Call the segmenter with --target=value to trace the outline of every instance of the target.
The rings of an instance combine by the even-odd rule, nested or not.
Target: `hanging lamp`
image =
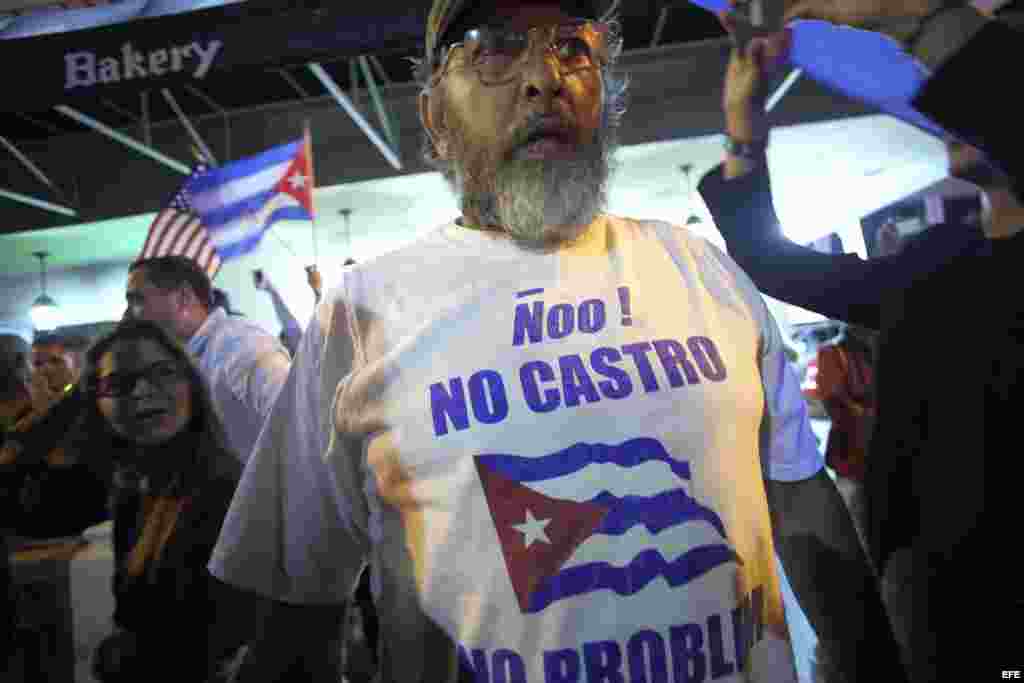
[[[55,300],[46,293],[46,259],[50,254],[45,251],[37,251],[32,254],[39,259],[40,267],[41,294],[35,299],[30,310],[30,317],[36,330],[45,331],[54,329],[59,326],[60,310]]]

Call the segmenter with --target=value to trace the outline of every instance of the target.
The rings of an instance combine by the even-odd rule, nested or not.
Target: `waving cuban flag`
[[[191,206],[200,216],[221,259],[225,261],[241,256],[255,249],[266,232],[275,222],[283,220],[313,220],[312,188],[314,183],[309,135],[302,139],[211,170],[188,182]]]

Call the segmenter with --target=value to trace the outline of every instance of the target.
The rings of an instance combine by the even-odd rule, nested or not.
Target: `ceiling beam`
[[[60,190],[40,168],[26,155],[17,147],[5,137],[0,136],[0,144],[4,147],[37,179],[59,195],[63,194]]]
[[[139,116],[115,103],[108,98],[100,98],[100,103],[112,111],[124,117],[129,119],[133,122],[138,122]]]
[[[311,96],[286,69],[279,69],[274,71],[279,74],[302,99],[307,99]]]
[[[186,130],[191,139],[194,144],[203,155],[204,159],[215,166],[219,164],[208,146],[182,109],[172,94],[169,89],[163,88],[161,92],[164,98]]]
[[[399,145],[395,126],[393,126],[391,114],[385,101],[381,95],[367,57],[360,57],[357,61],[367,86],[370,99],[391,149],[397,149]]]
[[[378,75],[386,87],[391,87],[392,82],[386,71],[383,67],[378,57],[374,55],[369,55],[368,59],[370,63],[375,69]]]
[[[196,97],[200,99],[221,116],[224,133],[224,159],[225,163],[231,160],[231,130],[230,113],[210,97],[196,87],[190,84],[186,84],[185,88]]]
[[[196,97],[201,100],[214,111],[224,116],[228,115],[228,111],[206,94],[193,85],[186,83],[184,87],[187,90]]]
[[[51,124],[38,120],[27,114],[21,113],[14,113],[14,116],[36,127],[46,131],[54,136],[65,134],[67,131],[61,129]]]
[[[406,173],[426,173],[434,170],[423,162],[413,144],[422,134],[417,105],[420,86],[413,82],[396,82],[382,93],[403,144],[402,169],[397,171],[375,146],[364,144],[365,135],[339,108],[339,103],[311,81],[307,88],[316,94],[311,99],[270,102],[243,109],[230,109],[234,159],[262,152],[270,145],[294,139],[307,119],[313,127],[319,186],[346,184]],[[623,145],[634,145],[720,133],[722,129],[721,103],[723,78],[731,44],[724,40],[637,49],[624,53],[617,67],[630,76],[630,106],[618,135]],[[177,190],[182,179],[135,151],[88,132],[76,132],[51,140],[14,141],[43,170],[77,175],[78,196],[75,202],[62,202],[77,209],[81,221],[95,221],[157,211],[164,207],[165,198]],[[771,112],[779,127],[877,113],[872,109],[826,90],[808,78],[800,78]],[[0,233],[71,225],[78,220],[5,201]],[[153,138],[165,153],[191,162],[191,140],[174,118],[152,124]],[[2,186],[26,195],[39,194],[38,184],[14,159],[0,150],[0,178],[11,178]],[[208,141],[215,142],[221,115],[196,106],[203,111],[189,118]],[[143,140],[138,125],[119,129]],[[362,114],[384,136],[369,110]],[[84,165],[95,158],[105,158],[103,165]],[[69,120],[66,129],[80,128]],[[664,73],[674,73],[674,78],[665,80]],[[218,151],[222,164],[226,157]]]
[[[399,170],[403,168],[401,161],[394,150],[384,141],[373,127],[355,107],[350,100],[319,63],[309,63],[308,68],[324,86],[353,121],[379,150],[394,169]]]
[[[192,170],[188,166],[162,153],[150,146],[144,144],[66,105],[57,105],[54,110],[107,137],[184,175],[189,175]]]
[[[0,189],[0,197],[31,206],[63,215],[69,217],[73,217],[77,216],[77,212],[73,209],[31,196],[5,189]]]
[[[659,44],[665,27],[670,9],[668,6],[664,6],[660,11],[649,48],[655,48]]]
[[[145,144],[152,147],[152,125],[149,106],[149,91],[145,90],[140,93],[140,102],[142,115],[141,120],[142,130]]]

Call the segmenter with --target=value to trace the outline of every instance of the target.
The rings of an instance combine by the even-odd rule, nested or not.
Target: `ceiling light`
[[[30,317],[36,330],[52,330],[59,326],[60,310],[55,300],[46,293],[46,267],[45,260],[49,254],[45,251],[33,252],[40,262],[41,293],[35,300],[30,310]]]

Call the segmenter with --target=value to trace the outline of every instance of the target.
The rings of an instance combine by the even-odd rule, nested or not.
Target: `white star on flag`
[[[306,178],[303,174],[297,173],[289,178],[289,182],[291,185],[293,190],[297,191],[305,187],[306,182]]]
[[[551,542],[544,530],[551,521],[551,519],[545,519],[539,520],[534,517],[531,511],[527,508],[526,513],[526,520],[523,524],[511,525],[511,527],[523,534],[525,547],[528,549],[533,543],[542,541],[551,545]]]

